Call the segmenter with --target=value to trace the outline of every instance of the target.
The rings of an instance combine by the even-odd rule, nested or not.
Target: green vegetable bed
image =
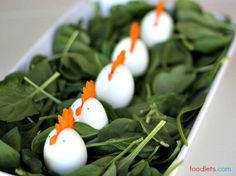
[[[186,137],[190,131],[196,117],[204,102],[205,98],[217,72],[224,61],[230,44],[234,36],[235,27],[231,24],[230,19],[226,17],[224,21],[220,22],[211,14],[203,11],[199,5],[191,1],[185,0],[178,0],[171,14],[175,23],[174,33],[169,41],[156,45],[149,49],[150,59],[148,70],[144,76],[135,78],[135,95],[129,107],[115,110],[108,103],[102,102],[109,118],[109,124],[101,130],[96,130],[85,124],[77,122],[75,128],[86,143],[88,151],[88,163],[71,174],[78,176],[113,176],[117,175],[122,176],[128,175],[133,176],[166,176],[182,162],[175,160],[183,144],[187,145]],[[9,75],[0,83],[0,170],[19,175],[56,175],[46,168],[43,159],[43,147],[47,136],[54,126],[57,120],[57,115],[61,114],[63,107],[69,107],[81,94],[82,88],[87,80],[95,80],[99,72],[106,64],[110,63],[111,55],[115,45],[122,38],[129,35],[130,26],[134,20],[140,21],[146,13],[155,7],[139,1],[112,7],[109,17],[104,17],[97,11],[96,15],[90,20],[87,29],[81,28],[82,20],[75,24],[68,24],[60,26],[55,34],[52,49],[53,55],[49,56],[38,55],[32,58],[29,70],[24,72],[16,72]]]

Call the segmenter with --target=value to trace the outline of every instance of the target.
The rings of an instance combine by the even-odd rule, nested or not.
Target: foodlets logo
[[[216,172],[220,173],[220,172],[224,173],[228,173],[232,172],[232,168],[230,167],[222,167],[208,166],[204,166],[206,165],[199,167],[195,167],[191,165],[190,164],[189,170],[190,168],[190,172],[205,173],[216,173]]]

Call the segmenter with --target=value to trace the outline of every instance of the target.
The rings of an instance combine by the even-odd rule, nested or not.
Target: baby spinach
[[[203,10],[197,3],[189,0],[177,0],[172,11],[168,11],[174,20],[174,28],[172,36],[168,41],[153,46],[147,50],[150,56],[148,69],[143,76],[135,77],[135,93],[132,101],[126,108],[114,109],[105,102],[101,102],[107,114],[109,122],[103,129],[97,130],[84,123],[76,122],[74,128],[81,136],[86,144],[88,152],[88,161],[86,165],[80,167],[69,175],[97,176],[118,175],[139,176],[137,175],[154,176],[168,175],[183,161],[177,161],[176,158],[183,144],[187,144],[186,138],[200,109],[204,103],[206,95],[219,69],[226,59],[226,54],[235,32],[235,27],[226,16],[221,22],[212,14]],[[129,36],[129,30],[133,21],[140,22],[146,13],[155,8],[154,6],[141,1],[133,1],[124,5],[117,5],[112,7],[108,16],[102,16],[98,7],[96,15],[88,21],[88,26],[84,28],[83,22],[63,24],[56,29],[52,44],[52,55],[48,56],[42,55],[37,55],[32,58],[28,71],[20,71],[7,75],[5,79],[0,82],[0,170],[21,175],[54,175],[56,174],[46,169],[43,158],[43,152],[44,144],[49,134],[54,128],[58,116],[64,108],[70,107],[73,102],[81,96],[83,86],[87,80],[95,80],[101,69],[109,63],[115,45],[123,38]]]
[[[20,154],[18,152],[8,145],[1,140],[0,141],[0,168],[1,170],[5,170],[10,171],[8,170],[13,170],[18,167],[19,167],[20,163]]]
[[[6,122],[18,121],[23,119],[27,116],[31,116],[36,114],[39,113],[40,104],[35,103],[33,100],[33,93],[34,89],[29,85],[24,84],[20,82],[17,80],[12,80],[3,85],[0,85],[0,120],[2,120]]]
[[[19,152],[21,149],[21,135],[17,127],[16,127],[12,129],[6,133],[5,134],[1,139],[1,140],[10,146],[14,149]]]
[[[156,75],[153,81],[152,88],[155,95],[161,95],[161,94],[174,92],[175,93],[183,93],[183,91],[187,89],[195,79],[196,78],[196,74],[192,69],[185,65],[178,65],[171,69],[171,71],[167,72],[163,71]]]

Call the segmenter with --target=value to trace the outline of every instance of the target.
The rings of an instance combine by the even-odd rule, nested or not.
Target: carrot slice
[[[58,135],[59,135],[62,130],[68,128],[72,128],[74,127],[74,123],[73,112],[71,108],[68,109],[64,108],[63,111],[62,116],[60,115],[58,115],[58,123],[55,124],[56,134],[50,138],[50,145],[52,145],[56,143]]]
[[[111,80],[113,75],[113,74],[118,66],[122,64],[124,64],[125,59],[125,55],[126,51],[124,50],[122,50],[116,59],[112,64],[110,73],[108,75],[108,79]]]
[[[156,16],[154,24],[156,27],[158,24],[158,20],[159,22],[160,17],[164,10],[164,4],[163,0],[159,0],[159,3],[157,3],[156,8],[155,12],[156,10]]]
[[[138,40],[140,32],[139,27],[139,26],[138,22],[133,22],[131,27],[130,34],[131,43],[130,52],[132,53],[134,50],[137,39]]]
[[[96,90],[94,82],[91,80],[92,81],[87,81],[85,87],[83,87],[83,93],[81,97],[82,101],[82,103],[80,107],[76,109],[76,114],[78,117],[81,113],[83,105],[87,99],[91,98],[95,98],[95,88]]]

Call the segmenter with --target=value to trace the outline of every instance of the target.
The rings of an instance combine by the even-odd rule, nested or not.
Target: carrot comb
[[[122,50],[114,62],[112,63],[111,70],[108,76],[108,78],[110,81],[112,77],[114,72],[119,65],[124,64],[125,59],[125,55],[126,51],[124,50]]]
[[[95,98],[95,88],[96,90],[94,82],[91,80],[92,81],[87,81],[85,87],[83,87],[83,93],[81,97],[82,101],[82,103],[80,107],[76,109],[76,114],[77,116],[81,114],[82,108],[85,101],[90,98]]]
[[[155,20],[154,25],[157,26],[159,19],[164,10],[164,5],[163,0],[159,0],[159,3],[157,3],[156,8],[155,12],[156,10],[156,16]]]
[[[139,26],[138,22],[133,22],[131,26],[130,35],[131,43],[130,52],[132,53],[135,47],[136,41],[138,40],[140,32],[139,30]]]
[[[50,145],[52,145],[56,143],[58,135],[59,135],[62,130],[68,128],[72,128],[74,127],[74,123],[73,112],[71,108],[68,109],[64,108],[63,111],[62,116],[60,115],[58,115],[58,124],[57,122],[55,126],[56,132],[56,134],[50,138]]]

